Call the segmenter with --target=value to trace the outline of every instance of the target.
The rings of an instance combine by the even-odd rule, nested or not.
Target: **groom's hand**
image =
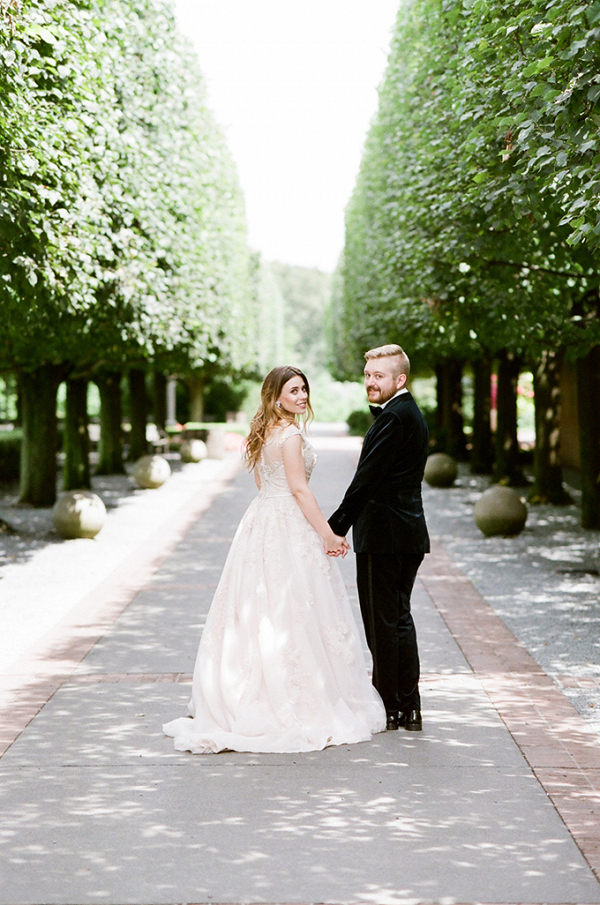
[[[327,555],[334,556],[342,555],[342,557],[346,555],[348,546],[345,538],[333,534],[331,537],[324,539],[324,549]]]
[[[340,556],[344,558],[350,549],[349,544],[345,538],[339,537],[339,544],[336,550],[327,550],[326,548],[327,555],[335,557]]]

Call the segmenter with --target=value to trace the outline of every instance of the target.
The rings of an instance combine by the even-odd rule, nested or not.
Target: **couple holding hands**
[[[250,752],[300,752],[367,740],[384,729],[422,730],[418,648],[410,601],[417,570],[430,546],[420,493],[428,447],[428,433],[424,418],[406,386],[411,364],[400,346],[389,344],[365,353],[364,384],[375,420],[366,435],[356,472],[338,509],[326,521],[308,484],[317,457],[298,425],[311,413],[308,380],[294,367],[275,367],[264,380],[259,408],[251,424],[245,452],[247,466],[253,470],[259,492],[240,522],[206,621],[195,666],[189,716],[176,719],[162,727],[178,749],[200,754],[230,750]],[[367,642],[373,658],[373,673],[370,681],[359,633],[335,558],[349,550],[345,536],[352,526],[359,598]]]

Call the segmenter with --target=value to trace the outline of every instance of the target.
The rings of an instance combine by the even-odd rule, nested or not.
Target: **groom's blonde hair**
[[[367,361],[382,358],[393,358],[393,375],[395,379],[401,374],[406,374],[407,380],[410,373],[410,362],[408,357],[402,348],[396,344],[387,344],[370,350],[366,352],[364,356]]]

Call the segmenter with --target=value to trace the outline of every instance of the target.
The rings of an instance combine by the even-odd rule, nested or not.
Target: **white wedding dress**
[[[230,750],[245,752],[300,752],[369,740],[372,734],[385,730],[385,709],[370,680],[357,627],[337,562],[325,554],[320,537],[306,520],[287,483],[283,462],[283,445],[288,438],[301,432],[293,424],[276,433],[264,446],[257,466],[262,488],[242,518],[234,539],[203,631],[194,672],[190,716],[176,719],[163,726],[164,732],[175,739],[175,749],[201,754]],[[314,449],[304,440],[303,453],[308,478],[317,460]]]

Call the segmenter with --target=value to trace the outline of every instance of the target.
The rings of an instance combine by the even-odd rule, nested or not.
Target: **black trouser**
[[[420,670],[416,631],[410,608],[410,599],[418,569],[423,559],[423,554],[387,554],[356,553],[358,593],[368,646],[373,656],[373,684],[379,693],[388,712],[420,709],[420,697],[418,687]]]

